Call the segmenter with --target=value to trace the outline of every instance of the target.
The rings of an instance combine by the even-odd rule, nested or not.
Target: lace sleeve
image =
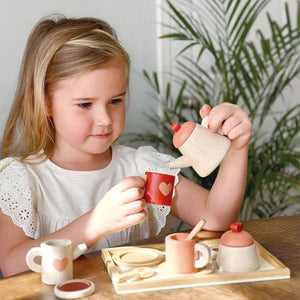
[[[143,173],[147,171],[155,172],[173,175],[175,176],[175,182],[174,186],[176,186],[178,182],[178,174],[180,171],[180,169],[171,169],[169,166],[170,161],[175,160],[172,156],[165,154],[157,152],[153,147],[149,146],[140,147],[137,151],[137,157],[136,159],[137,169],[139,173]],[[170,212],[170,207],[168,206],[147,204],[148,219],[150,226],[150,232],[152,236],[157,235],[166,224],[166,218]],[[175,188],[173,191],[173,198],[175,194]]]
[[[3,213],[11,217],[15,225],[21,227],[26,235],[35,239],[39,237],[39,224],[36,212],[33,194],[30,182],[30,176],[24,165],[12,158],[6,158],[0,161],[0,207]]]

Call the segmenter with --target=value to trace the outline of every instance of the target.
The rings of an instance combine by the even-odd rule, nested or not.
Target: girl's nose
[[[95,112],[95,121],[97,126],[107,126],[111,124],[111,119],[110,112],[107,108],[103,108],[103,106],[101,109],[97,109]]]

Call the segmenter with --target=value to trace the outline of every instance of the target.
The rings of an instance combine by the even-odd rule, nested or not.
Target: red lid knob
[[[175,121],[170,127],[172,130],[176,132],[181,128],[180,125],[178,125]]]
[[[243,223],[239,222],[234,222],[236,223],[231,224],[230,229],[234,232],[241,232],[243,229]]]

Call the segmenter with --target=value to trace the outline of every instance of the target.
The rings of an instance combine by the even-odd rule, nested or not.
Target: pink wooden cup
[[[188,233],[174,233],[167,236],[165,240],[166,254],[166,265],[167,271],[171,273],[184,274],[189,274],[197,272],[201,268],[207,265],[210,259],[210,251],[209,247],[202,243],[199,243],[199,239],[196,237],[190,240],[186,240]]]

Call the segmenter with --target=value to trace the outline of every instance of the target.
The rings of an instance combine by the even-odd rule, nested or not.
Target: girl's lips
[[[111,134],[111,131],[110,133],[96,134],[92,134],[91,137],[98,139],[104,139],[108,138]]]

